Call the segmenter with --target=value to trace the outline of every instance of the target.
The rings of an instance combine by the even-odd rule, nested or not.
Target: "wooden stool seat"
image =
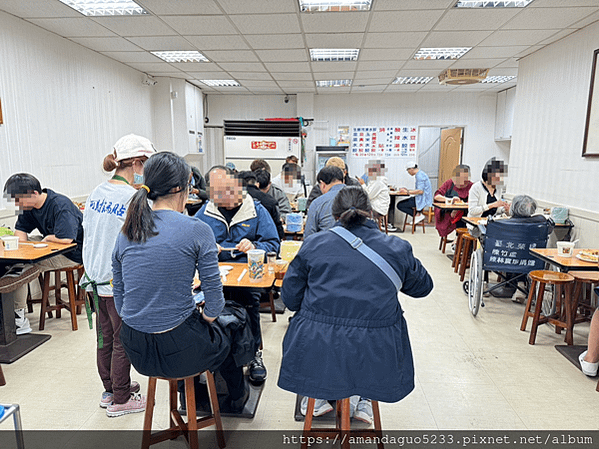
[[[574,277],[576,281],[579,281],[589,283],[599,283],[599,273],[598,271],[592,272],[578,271],[574,271],[569,273],[567,273]]]
[[[532,282],[530,288],[529,294],[520,330],[525,332],[527,323],[529,317],[533,318],[531,333],[529,339],[529,344],[534,346],[535,342],[538,326],[548,322],[556,326],[556,333],[560,334],[562,328],[567,329],[565,341],[569,345],[573,345],[573,338],[574,316],[576,309],[576,302],[572,297],[571,292],[574,282],[574,278],[571,274],[544,270],[530,271],[529,276]],[[556,311],[556,315],[546,316],[541,314],[546,284],[555,285]],[[532,310],[532,305],[534,299],[535,305],[534,313]],[[538,293],[535,291],[538,283]],[[562,292],[564,297],[562,302]]]
[[[147,449],[152,445],[168,440],[173,440],[182,434],[186,439],[190,449],[199,449],[198,430],[210,426],[215,426],[218,446],[222,449],[226,446],[214,378],[211,372],[205,370],[212,414],[198,419],[196,415],[196,407],[194,378],[201,373],[182,378],[169,378],[149,377],[148,382],[147,402],[144,419],[142,442],[142,449]],[[170,428],[152,434],[152,424],[155,401],[156,383],[158,379],[168,380],[169,384],[169,400],[170,414],[169,418]],[[182,419],[177,407],[177,380],[183,380],[185,384],[185,394],[186,400],[187,422]]]
[[[80,264],[55,270],[49,270],[43,273],[43,281],[40,316],[39,325],[39,331],[44,330],[46,314],[50,316],[52,311],[56,311],[56,318],[61,318],[61,310],[66,309],[71,313],[71,324],[74,331],[78,330],[77,315],[81,313],[81,308],[85,303],[85,292],[75,281],[74,272],[77,271],[78,275],[78,281],[83,276],[84,270],[83,265]],[[61,299],[61,288],[67,288],[68,292],[68,303]],[[49,294],[51,287],[55,292],[55,305],[50,305],[49,298]],[[55,276],[54,286],[50,287],[50,276],[53,272]],[[63,283],[61,277],[62,273],[66,273],[66,284]]]
[[[382,436],[382,430],[379,406],[378,401],[371,400],[373,413],[374,429],[356,430],[351,430],[350,421],[350,405],[349,398],[342,399],[336,401],[336,428],[322,428],[312,429],[312,425],[315,400],[314,398],[308,398],[308,404],[304,423],[303,436],[301,449],[307,449],[308,441],[311,437],[317,437],[325,438],[330,437],[329,441],[333,441],[337,436],[342,449],[350,449],[349,435],[354,436],[377,438],[377,445],[378,449],[383,449]]]
[[[597,305],[591,301],[593,288],[599,285],[599,272],[574,271],[574,272],[569,273],[575,278],[573,300],[573,306],[575,312],[580,309],[581,315],[575,315],[574,318],[575,324],[580,322],[589,321]],[[583,290],[587,290],[588,294],[584,299]]]

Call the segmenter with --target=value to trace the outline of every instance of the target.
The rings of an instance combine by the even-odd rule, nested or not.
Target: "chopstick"
[[[247,270],[248,269],[244,268],[237,280],[237,282],[240,282],[247,272]]]

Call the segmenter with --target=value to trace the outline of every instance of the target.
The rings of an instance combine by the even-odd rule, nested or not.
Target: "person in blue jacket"
[[[241,179],[232,175],[226,167],[216,166],[210,169],[206,176],[210,199],[194,216],[210,226],[216,239],[220,262],[247,262],[247,251],[260,248],[266,252],[279,252],[280,240],[274,223],[269,213],[263,206],[244,191]],[[253,288],[224,287],[223,291],[226,299],[234,300],[245,307],[249,315],[250,325],[255,341],[256,357],[249,363],[249,377],[252,382],[259,383],[266,379],[267,373],[259,350],[261,339],[259,304],[262,290]]]
[[[283,355],[278,382],[280,388],[303,396],[336,400],[356,396],[360,398],[354,410],[356,414],[372,415],[369,399],[386,402],[398,402],[414,389],[414,367],[407,326],[394,284],[380,268],[330,229],[307,237],[297,255],[290,264],[283,283],[281,297],[288,308],[297,312],[291,321],[283,342]],[[333,202],[332,211],[337,222],[333,228],[343,226],[384,259],[397,274],[401,282],[400,292],[415,298],[425,297],[434,286],[430,275],[413,254],[411,245],[402,239],[381,233],[371,217],[371,209],[367,194],[362,188],[348,186],[340,191]]]

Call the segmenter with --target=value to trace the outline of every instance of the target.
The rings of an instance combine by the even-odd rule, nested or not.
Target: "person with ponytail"
[[[120,337],[122,345],[132,364],[139,373],[148,376],[175,378],[187,377],[208,370],[219,370],[227,385],[229,398],[220,410],[230,412],[241,412],[249,395],[249,387],[243,379],[243,365],[253,358],[253,352],[249,349],[246,354],[232,354],[232,345],[225,331],[214,322],[225,306],[218,264],[218,250],[213,232],[207,224],[195,218],[183,214],[190,186],[191,170],[185,160],[171,152],[161,152],[150,157],[144,167],[144,183],[131,200],[121,234],[117,238],[112,258],[114,298],[116,309],[123,321]],[[192,293],[191,286],[197,270],[205,302],[202,313],[197,309]],[[247,346],[253,346],[253,339]]]
[[[115,171],[113,177],[96,187],[87,199],[83,219],[84,236],[83,247],[83,258],[85,273],[81,282],[84,287],[93,294],[96,317],[97,347],[97,363],[98,371],[104,387],[99,406],[107,409],[107,416],[113,417],[145,410],[145,399],[139,394],[140,386],[137,382],[131,382],[130,373],[130,363],[120,342],[120,333],[122,322],[116,310],[110,282],[112,278],[112,252],[118,235],[123,225],[129,201],[136,192],[133,183],[143,184],[144,163],[155,151],[154,146],[147,138],[131,134],[119,139],[115,144],[112,152],[104,158],[103,169],[107,172]]]
[[[350,398],[350,412],[354,418],[367,422],[372,421],[372,406],[369,399],[386,402],[398,402],[414,389],[414,368],[407,326],[398,297],[398,292],[418,299],[429,294],[434,286],[430,275],[413,254],[411,245],[402,239],[380,232],[375,221],[371,219],[372,211],[367,192],[359,186],[347,186],[337,193],[332,205],[332,214],[337,221],[331,229],[314,234],[305,239],[298,253],[289,266],[282,286],[281,297],[288,308],[297,312],[291,320],[283,342],[283,354],[278,382],[280,388],[306,397],[333,400]],[[378,260],[365,255],[360,249],[366,249],[379,256]],[[321,404],[320,410],[325,410],[327,405]]]

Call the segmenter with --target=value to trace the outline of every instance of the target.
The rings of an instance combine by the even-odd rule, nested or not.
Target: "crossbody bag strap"
[[[379,268],[393,283],[395,286],[397,291],[399,292],[402,286],[402,282],[397,273],[385,259],[367,245],[358,237],[345,228],[340,226],[336,226],[330,229],[330,230],[338,235],[345,240],[356,250],[360,252]]]

